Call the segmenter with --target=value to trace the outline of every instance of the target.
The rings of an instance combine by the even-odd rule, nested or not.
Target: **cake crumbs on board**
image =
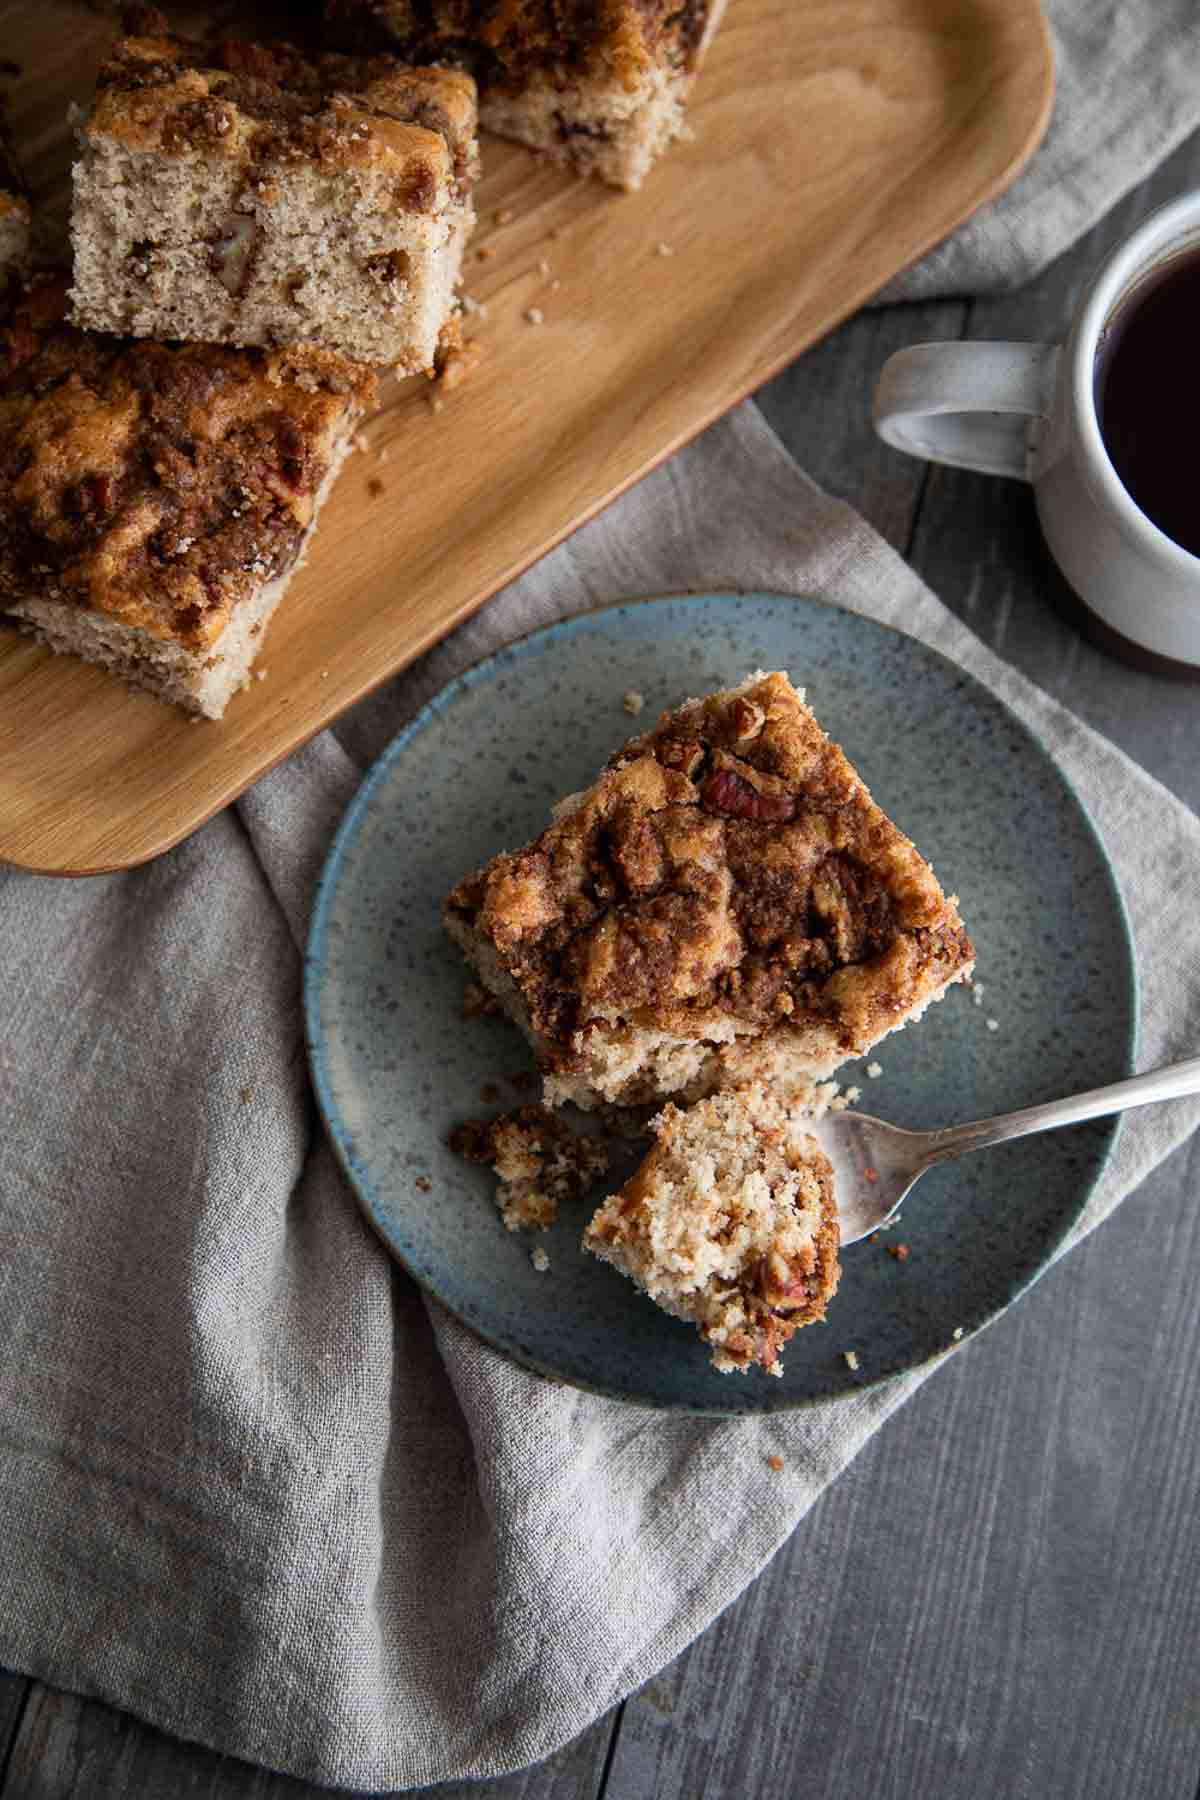
[[[639,715],[643,710],[645,703],[644,695],[638,691],[631,689],[624,694],[622,703],[625,712],[633,716]]]
[[[539,1246],[534,1248],[530,1253],[530,1260],[535,1270],[539,1272],[546,1272],[550,1266],[550,1259],[545,1249]]]
[[[859,1368],[859,1360],[856,1350],[849,1349],[842,1352],[845,1363],[851,1371],[857,1371]]]
[[[780,1456],[776,1454],[771,1454],[766,1458],[767,1464],[775,1473],[782,1472],[785,1466],[784,1459]]]
[[[865,1073],[868,1079],[873,1080],[879,1079],[883,1074],[883,1069],[881,1064],[877,1061],[873,1061],[867,1065]]]

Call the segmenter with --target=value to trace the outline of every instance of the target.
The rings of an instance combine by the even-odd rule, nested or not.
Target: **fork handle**
[[[944,1161],[961,1154],[1039,1132],[1069,1125],[1143,1105],[1200,1093],[1200,1056],[1179,1063],[1054,1102],[1032,1106],[985,1120],[970,1122],[926,1133],[926,1165]]]

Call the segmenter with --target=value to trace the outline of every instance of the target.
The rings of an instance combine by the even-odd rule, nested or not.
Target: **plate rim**
[[[392,1261],[430,1298],[476,1338],[510,1362],[558,1385],[658,1413],[735,1420],[785,1414],[881,1389],[921,1371],[928,1372],[1003,1316],[1057,1261],[1060,1247],[1110,1166],[1124,1121],[1124,1113],[1111,1115],[1100,1160],[1076,1208],[1069,1212],[1045,1244],[1042,1259],[980,1318],[964,1327],[962,1338],[899,1369],[855,1379],[848,1367],[846,1384],[833,1393],[794,1395],[764,1391],[753,1404],[734,1408],[643,1395],[568,1376],[525,1351],[518,1351],[455,1311],[385,1229],[386,1216],[340,1118],[322,1060],[319,987],[327,964],[323,953],[342,867],[372,798],[410,741],[453,704],[459,693],[480,684],[503,657],[527,653],[535,642],[549,641],[613,612],[665,603],[760,600],[813,606],[854,619],[909,643],[982,690],[1023,735],[1064,786],[1098,855],[1121,929],[1129,1012],[1120,1052],[1126,1075],[1134,1073],[1140,1037],[1141,979],[1127,905],[1107,846],[1075,783],[1035,729],[973,671],[901,627],[815,594],[749,587],[668,590],[618,598],[532,626],[477,657],[442,684],[397,731],[366,769],[336,828],[322,866],[303,948],[302,1009],[307,1062],[323,1129],[361,1211]]]

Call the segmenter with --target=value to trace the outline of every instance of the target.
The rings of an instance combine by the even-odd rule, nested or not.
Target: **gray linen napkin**
[[[71,884],[0,873],[0,966],[6,971],[0,1055],[0,1517],[0,1662],[115,1702],[180,1735],[320,1781],[378,1788],[497,1773],[542,1757],[672,1657],[738,1593],[921,1375],[795,1416],[732,1423],[666,1418],[554,1386],[507,1363],[417,1293],[368,1233],[323,1141],[307,1083],[299,1006],[300,948],[314,885],[331,833],[367,762],[428,694],[471,659],[541,620],[626,595],[690,586],[805,590],[905,628],[969,667],[1032,724],[1083,793],[1118,869],[1133,922],[1143,986],[1142,1066],[1193,1050],[1200,1021],[1200,969],[1186,896],[1200,875],[1200,822],[1129,761],[983,648],[849,509],[825,497],[798,472],[752,406],[742,407],[569,541],[407,674],[303,751],[180,848],[147,869]],[[924,278],[974,287],[1037,266],[1178,139],[1193,101],[1170,74],[1169,44],[1196,41],[1190,2],[1095,8],[1057,0],[1062,112],[1052,156]],[[1196,1102],[1132,1115],[1076,1236],[1093,1228],[1194,1125]],[[1090,92],[1148,95],[1155,83],[1165,102],[1154,129],[1104,137]]]

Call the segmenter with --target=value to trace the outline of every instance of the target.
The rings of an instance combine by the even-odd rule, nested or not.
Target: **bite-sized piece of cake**
[[[78,331],[64,322],[65,283],[42,278],[21,296],[0,329],[0,606],[55,651],[78,654],[193,712],[219,718],[230,696],[243,682],[363,411],[373,399],[374,377],[352,360],[308,346],[273,352],[134,341]]]
[[[415,59],[451,59],[471,69],[479,83],[481,124],[619,187],[636,190],[654,161],[683,130],[687,96],[725,7],[725,0],[512,0],[336,0],[327,0],[326,15],[332,31],[368,42],[388,42]]]
[[[121,39],[100,73],[94,107],[81,127],[72,212],[75,322],[97,330],[252,346],[312,342],[370,363],[432,372],[440,335],[453,313],[464,245],[473,221],[471,189],[477,165],[474,82],[461,70],[403,68],[392,55],[304,57],[293,49],[226,42],[206,48],[162,34]]]
[[[529,1104],[489,1120],[469,1121],[457,1127],[450,1137],[450,1147],[468,1160],[492,1166],[498,1181],[496,1200],[507,1229],[546,1229],[556,1221],[559,1204],[578,1196],[609,1165],[604,1145],[585,1135],[577,1136],[542,1106]]]
[[[797,1329],[822,1318],[839,1279],[837,1214],[832,1168],[815,1139],[806,1130],[803,1108],[790,1109],[759,1084],[714,1095],[683,1111],[669,1103],[651,1125],[658,1141],[623,1188],[600,1207],[584,1232],[583,1246],[622,1271],[665,1310],[696,1325],[719,1371],[745,1370],[755,1363],[774,1376],[783,1374],[778,1351]]]
[[[760,1077],[788,1090],[825,1076],[919,1013],[973,966],[973,951],[956,910],[913,845],[883,814],[838,746],[826,736],[785,675],[777,672],[685,704],[616,753],[594,787],[561,803],[556,821],[528,847],[499,856],[455,887],[443,909],[447,930],[536,1048],[548,1104],[637,1104],[674,1095],[687,1099]]]
[[[0,98],[0,305],[15,287],[20,285],[28,269],[31,217],[24,186],[12,148],[3,102]]]

